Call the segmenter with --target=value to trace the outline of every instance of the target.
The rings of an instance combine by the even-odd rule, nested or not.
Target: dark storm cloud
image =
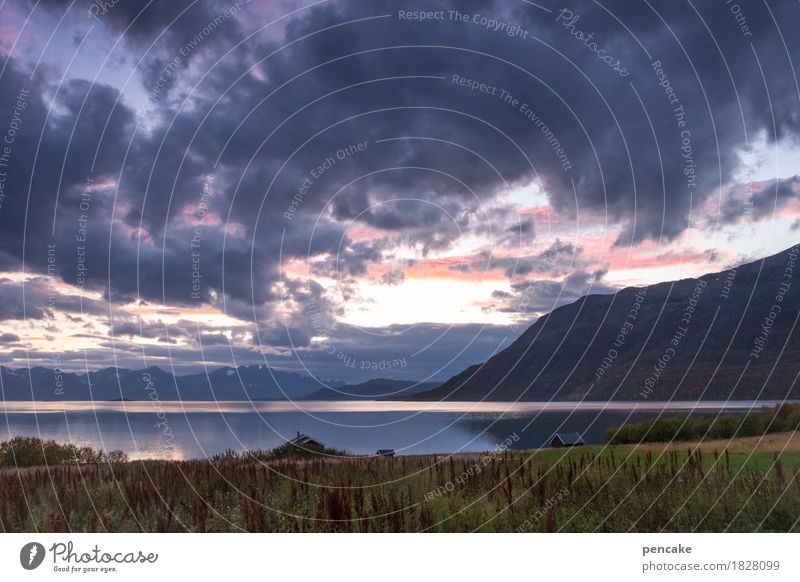
[[[200,336],[200,342],[204,345],[230,345],[230,339],[223,334],[215,333],[207,333]]]
[[[430,228],[445,220],[446,216],[434,206],[421,203],[415,200],[391,200],[382,203],[366,211],[360,209],[358,214],[338,214],[336,218],[345,219],[356,219],[382,230],[393,231],[403,231],[417,227]]]
[[[95,190],[98,184],[113,179],[122,166],[125,152],[125,137],[130,135],[132,112],[117,103],[119,93],[109,86],[80,80],[70,80],[59,86],[52,85],[42,75],[31,80],[19,68],[19,63],[11,58],[6,66],[0,86],[0,110],[10,117],[23,92],[27,92],[26,106],[21,114],[20,127],[10,147],[10,160],[4,185],[7,195],[0,212],[0,243],[3,249],[2,266],[8,270],[19,269],[23,258],[31,270],[46,270],[48,254],[47,244],[54,244],[60,257],[54,266],[64,280],[74,284],[77,270],[76,257],[81,216],[95,216],[94,234],[108,232],[113,199]],[[95,248],[107,241],[101,236],[94,236]],[[101,268],[106,260],[95,264]]]
[[[26,0],[28,14],[38,4],[38,10],[49,10],[75,24],[82,23],[102,27],[115,36],[122,36],[126,42],[140,50],[164,48],[169,53],[178,53],[181,48],[189,59],[193,52],[209,48],[213,44],[219,50],[241,37],[243,33],[235,16],[251,1],[245,0],[227,2],[222,0],[170,0],[166,2],[155,0],[126,0],[114,2],[98,2],[94,0]]]
[[[519,222],[519,224],[508,228],[507,231],[516,234],[525,235],[533,237],[535,228],[535,222],[531,219],[527,219]]]
[[[563,305],[567,305],[588,294],[611,294],[617,292],[618,288],[600,282],[605,275],[605,271],[599,270],[592,272],[576,271],[568,276],[562,281],[540,278],[520,281],[512,284],[512,293],[497,291],[492,294],[493,304],[488,309],[506,313],[513,313],[523,316],[523,322],[527,317],[528,323],[523,324],[523,328],[530,324],[540,315]],[[511,329],[517,329],[516,325]]]
[[[106,323],[109,327],[108,335],[116,337],[125,337],[132,338],[135,336],[146,338],[156,339],[164,336],[167,330],[167,326],[162,321],[154,322],[144,322],[133,320],[114,320],[116,321]],[[184,330],[171,326],[169,330],[171,336],[186,335]]]
[[[498,265],[506,267],[506,276],[515,278],[512,284],[512,293],[498,290],[492,293],[493,304],[486,309],[509,313],[515,313],[522,316],[523,321],[572,302],[587,294],[613,294],[620,289],[602,282],[608,271],[608,265],[598,263],[595,257],[585,255],[583,248],[557,239],[554,243],[543,252],[533,257],[525,257],[513,262],[507,260],[495,261]]]
[[[606,3],[606,11],[588,2],[575,3],[569,10],[579,17],[569,29],[553,15],[522,4],[471,2],[455,4],[439,1],[428,8],[491,16],[524,27],[530,38],[512,38],[470,22],[443,21],[421,24],[397,19],[397,9],[408,7],[398,2],[329,3],[303,12],[288,24],[287,39],[312,35],[259,65],[267,80],[243,74],[242,62],[251,63],[278,43],[250,43],[210,72],[207,82],[209,100],[198,99],[192,112],[179,115],[158,161],[144,155],[141,171],[157,166],[155,191],[162,191],[177,176],[180,189],[198,189],[191,179],[200,173],[202,162],[175,177],[178,160],[189,147],[185,137],[199,128],[194,147],[201,160],[220,154],[221,141],[233,138],[222,158],[234,175],[241,174],[246,156],[257,153],[258,166],[273,167],[318,131],[324,132],[295,157],[276,182],[281,192],[344,145],[371,138],[419,136],[453,141],[484,155],[510,183],[529,180],[535,174],[510,137],[534,160],[556,208],[575,218],[581,209],[606,211],[625,225],[632,240],[677,235],[686,228],[690,205],[702,200],[720,179],[728,180],[746,136],[765,131],[769,139],[797,133],[797,92],[768,10],[758,6],[748,7],[754,47],[769,57],[756,61],[725,5],[698,8],[711,33],[690,9],[675,11],[665,2],[634,6],[621,2]],[[485,196],[504,182],[474,154],[438,141],[371,145],[372,150],[314,185],[320,190],[372,170],[394,167],[433,168],[444,174],[421,170],[391,171],[370,178],[333,204],[336,218],[355,217],[383,228],[406,228],[410,212],[370,211],[370,205],[408,190],[408,182],[431,198],[454,194],[471,197],[448,173]],[[470,91],[447,81],[456,72],[513,92],[541,116],[570,156],[574,170],[568,176],[559,165],[545,134],[521,112],[493,96]],[[624,78],[615,74],[569,32],[595,32],[595,40],[625,63],[631,74]],[[146,10],[147,17],[137,22],[136,34],[160,29],[184,6]],[[255,151],[267,134],[313,98],[359,83],[294,116],[269,142],[269,153]],[[250,217],[265,195],[263,188],[238,192],[233,214]],[[286,195],[273,190],[262,212],[264,221],[274,219],[287,204]],[[188,33],[214,13],[214,7],[171,26],[171,34]],[[119,8],[109,11],[107,26],[127,25],[142,6]],[[446,81],[415,80],[376,82],[380,78],[400,75],[446,76]],[[327,198],[320,191],[304,200],[304,211],[313,214]],[[684,144],[673,108],[683,106],[690,141]],[[320,67],[283,87],[261,106],[260,98],[294,76],[316,66]],[[386,14],[393,16],[316,33],[349,20]],[[145,206],[163,220],[163,194]],[[767,84],[752,83],[752,70],[764,67]],[[238,98],[211,106],[223,90]],[[362,116],[326,132],[326,127],[353,115]],[[632,29],[635,39],[607,13],[615,14]],[[660,60],[665,77],[659,80],[651,62]],[[419,217],[434,224],[440,218],[426,210]],[[779,14],[790,7],[778,2],[773,9]],[[576,181],[578,198],[573,195],[569,177]],[[685,170],[697,173],[697,181],[688,180]],[[402,108],[377,114],[369,112],[383,108]],[[658,18],[668,19],[671,35]],[[479,117],[496,130],[467,116]],[[739,103],[747,125],[740,123]],[[244,181],[259,169],[245,171]],[[666,80],[675,93],[665,93]],[[451,48],[423,48],[429,44]],[[205,127],[198,123],[208,113]],[[235,127],[247,115],[247,124]]]
[[[787,178],[766,181],[761,188],[754,192],[751,184],[742,184],[733,186],[729,191],[720,209],[720,220],[725,223],[734,223],[746,216],[748,219],[757,220],[773,216],[790,203],[798,199],[798,190],[800,182],[797,175]]]
[[[786,56],[766,8],[748,6],[755,52],[769,56],[758,61],[723,3],[698,8],[712,34],[689,8],[676,11],[666,2],[635,6],[614,1],[604,6],[630,27],[635,39],[604,10],[589,3],[576,3],[571,11],[580,18],[571,29],[527,5],[459,3],[457,9],[466,14],[482,13],[520,23],[544,43],[504,37],[470,23],[436,22],[421,25],[392,18],[371,23],[369,34],[340,30],[308,39],[292,59],[299,67],[373,48],[376,52],[343,59],[334,66],[324,67],[305,88],[410,73],[448,76],[455,72],[514,92],[540,114],[571,158],[578,200],[545,135],[519,112],[490,97],[445,83],[410,92],[400,90],[382,91],[379,84],[359,92],[364,97],[362,111],[388,106],[453,107],[491,122],[518,142],[536,163],[554,205],[567,216],[577,216],[580,210],[606,211],[627,227],[620,241],[675,236],[686,229],[691,206],[701,201],[719,181],[729,179],[747,134],[766,133],[768,140],[797,133],[797,95]],[[531,179],[533,171],[502,135],[451,113],[418,111],[411,118],[398,111],[370,121],[370,130],[379,127],[389,136],[420,134],[465,144],[487,154],[508,181]],[[501,186],[501,181],[462,149],[457,151],[441,143],[385,148],[383,163],[451,169],[467,183],[483,189]],[[365,13],[363,5],[349,3],[315,8],[289,30],[294,34],[308,33]],[[570,33],[576,29],[594,33],[598,43],[625,62],[632,74],[624,79],[614,73]],[[383,49],[398,45],[432,44],[461,47],[492,54],[498,59],[451,49]],[[439,193],[459,190],[439,175],[414,180]],[[390,192],[401,186],[402,175],[389,174],[370,190]],[[398,3],[371,3],[369,14],[396,13]],[[348,214],[363,211],[367,201],[351,198]],[[767,84],[753,82],[753,71],[763,66]],[[333,99],[346,115],[357,108]],[[541,79],[536,81],[513,65],[524,67]],[[774,11],[790,10],[789,3],[778,3]],[[454,8],[448,3],[438,2],[429,8]],[[658,18],[664,16],[671,28],[671,34]],[[796,52],[796,41],[791,41],[789,53]],[[565,58],[543,44],[551,43]],[[685,116],[675,114],[680,106]]]
[[[0,277],[0,320],[17,320],[30,319],[39,320],[52,317],[57,314],[64,313],[69,319],[76,320],[71,314],[84,314],[101,316],[107,313],[109,307],[106,303],[91,298],[65,294],[58,289],[52,286],[46,277],[34,277],[22,282]]]
[[[797,175],[788,179],[771,181],[761,190],[752,196],[752,203],[754,218],[758,219],[766,216],[770,216],[790,202],[798,199],[798,188],[800,188],[800,180]]]
[[[295,280],[284,281],[280,304],[284,312],[277,316],[264,309],[254,314],[251,306],[249,314],[241,314],[243,319],[255,319],[251,342],[253,346],[271,348],[286,352],[299,348],[309,348],[313,336],[328,336],[338,328],[337,316],[342,314],[341,307],[333,303],[325,294],[323,287],[311,279],[305,281]]]
[[[376,262],[382,257],[379,251],[381,243],[365,242],[359,242],[346,245],[338,249],[333,260],[311,264],[311,271],[315,275],[344,279],[365,274],[367,263]]]
[[[583,248],[557,238],[549,247],[540,253],[530,256],[504,257],[496,257],[488,253],[481,253],[473,255],[470,261],[452,269],[459,270],[466,269],[473,272],[483,272],[490,268],[496,268],[503,269],[505,275],[509,278],[516,278],[534,276],[541,278],[553,278],[572,274],[576,270],[591,270],[591,263],[594,258],[585,256]]]
[[[43,319],[47,314],[46,305],[42,302],[34,302],[29,299],[26,301],[23,295],[22,285],[18,282],[7,279],[0,279],[0,321],[8,320],[29,319]]]
[[[183,320],[173,323],[166,323],[162,321],[150,322],[127,318],[123,315],[112,323],[106,322],[109,328],[108,335],[118,340],[141,338],[155,339],[162,343],[167,343],[175,345],[179,343],[192,346],[230,345],[232,337],[234,343],[240,343],[244,341],[248,330],[245,326],[235,326],[227,330],[231,333],[231,339],[222,333],[219,328],[208,324]]]

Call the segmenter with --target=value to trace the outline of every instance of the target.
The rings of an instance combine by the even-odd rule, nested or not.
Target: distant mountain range
[[[800,301],[800,265],[797,246],[775,255],[719,273],[639,288],[627,288],[611,295],[589,295],[544,315],[507,348],[482,364],[474,365],[433,390],[412,397],[424,400],[579,400],[649,400],[800,399],[800,387],[796,382],[800,369],[800,334],[797,329]]]
[[[62,400],[143,400],[152,399],[169,400],[277,400],[301,398],[319,389],[321,384],[315,378],[295,373],[276,370],[265,366],[222,367],[207,374],[201,373],[179,376],[175,376],[157,367],[140,370],[109,368],[81,374],[57,371],[41,367],[14,370],[0,366],[0,386],[3,398],[8,401],[31,400],[43,401]],[[328,385],[343,387],[344,382],[330,381]]]
[[[75,400],[80,401],[142,400],[155,399],[166,401],[175,400],[198,401],[231,400],[236,401],[259,400],[360,400],[401,399],[436,387],[439,383],[420,383],[379,378],[355,385],[347,385],[340,381],[326,381],[327,387],[319,388],[323,384],[317,379],[296,373],[276,370],[265,366],[222,367],[207,374],[175,376],[157,367],[138,370],[111,368],[80,374],[39,367],[28,369],[12,369],[0,366],[0,400],[15,401],[30,401],[32,392],[35,401]]]
[[[381,379],[373,379],[357,385],[349,385],[335,389],[329,388],[323,388],[305,397],[304,400],[400,400],[419,393],[431,390],[440,384],[436,382],[420,383],[419,382],[395,380],[379,378]]]

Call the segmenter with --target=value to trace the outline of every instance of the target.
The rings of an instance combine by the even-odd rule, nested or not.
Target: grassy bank
[[[710,414],[699,416],[680,415],[670,416],[609,428],[605,435],[606,442],[613,444],[627,444],[657,442],[690,441],[752,437],[784,432],[796,431],[800,426],[800,404],[781,404],[774,407],[769,407],[739,415],[733,414],[714,415]]]
[[[792,435],[785,435],[786,443],[769,451],[729,452],[651,445],[649,450],[622,446],[485,454],[383,458],[290,458],[255,460],[228,455],[207,461],[160,462],[152,461],[0,470],[0,527],[5,531],[350,531],[362,532],[413,531],[800,531],[800,452],[786,448]]]

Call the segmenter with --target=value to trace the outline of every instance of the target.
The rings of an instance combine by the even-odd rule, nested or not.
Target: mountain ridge
[[[225,366],[206,373],[195,373],[177,376],[154,366],[138,370],[110,367],[83,373],[68,372],[41,367],[13,369],[0,365],[0,385],[4,401],[117,400],[249,400],[280,400],[301,398],[319,389],[321,382],[309,376],[270,368],[265,365],[246,365],[233,368]],[[341,388],[345,384],[340,381],[329,381],[329,385]]]
[[[485,362],[468,367],[433,390],[412,396],[419,400],[640,400],[779,399],[800,397],[794,378],[800,371],[800,342],[795,328],[800,300],[800,283],[793,283],[800,244],[776,254],[720,272],[641,287],[628,287],[610,295],[587,295],[570,304],[561,306],[538,319],[509,346]]]
[[[305,400],[398,400],[421,392],[430,390],[440,385],[440,382],[421,382],[389,379],[385,378],[377,378],[353,385],[346,385],[337,389],[323,388],[303,398]]]
[[[440,383],[374,378],[358,384],[346,384],[339,380],[321,381],[310,376],[260,366],[220,367],[208,373],[194,373],[177,376],[154,366],[137,370],[108,367],[84,373],[67,372],[38,366],[14,369],[0,365],[0,387],[4,401],[31,401],[31,388],[35,401],[93,400],[100,401],[182,400],[189,401],[239,400],[357,400],[396,399],[437,387]]]

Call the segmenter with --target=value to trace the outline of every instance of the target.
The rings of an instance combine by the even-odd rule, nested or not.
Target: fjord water
[[[359,454],[374,454],[377,449],[393,449],[399,454],[445,453],[495,450],[503,442],[510,443],[510,448],[531,449],[546,446],[556,432],[579,432],[588,443],[602,443],[605,431],[610,427],[667,414],[743,412],[777,404],[771,401],[635,403],[625,402],[534,402],[516,403],[494,402],[383,402],[379,401],[339,402],[219,402],[137,401],[131,402],[9,402],[0,405],[0,441],[18,435],[33,436],[109,450],[122,449],[132,458],[186,459],[207,457],[227,450],[266,449],[279,445],[299,432],[310,434],[328,446]]]

